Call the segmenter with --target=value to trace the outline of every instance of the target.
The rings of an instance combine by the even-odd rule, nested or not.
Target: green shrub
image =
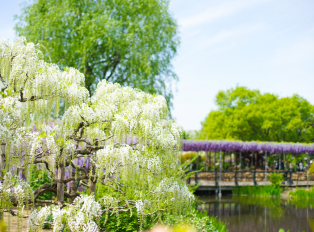
[[[47,217],[46,221],[49,222],[51,222],[52,224],[53,220],[53,216],[52,213]],[[50,229],[53,227],[49,224],[44,224],[44,229]]]
[[[281,188],[273,185],[269,185],[271,186],[244,186],[238,187],[233,189],[232,192],[235,195],[240,195],[259,196],[280,196],[281,194]]]
[[[37,170],[36,164],[35,166],[34,164],[32,168],[30,171],[31,171],[30,180],[30,185],[34,190],[36,189],[43,184],[46,184],[51,183],[51,180],[49,179],[48,174],[46,171],[41,170]],[[52,192],[47,192],[43,194],[41,194],[38,198],[38,199],[47,200],[51,200],[53,196],[55,196],[56,195]]]
[[[196,202],[193,210],[188,210],[188,212],[184,212],[180,215],[172,215],[161,213],[159,220],[152,221],[152,218],[149,216],[145,217],[143,223],[142,228],[139,228],[141,224],[138,219],[137,210],[133,208],[132,214],[129,212],[123,212],[118,215],[113,215],[109,213],[106,222],[106,215],[104,214],[101,218],[100,222],[100,226],[103,231],[118,232],[128,231],[130,232],[142,230],[148,230],[154,226],[158,224],[162,224],[173,227],[183,225],[188,225],[197,229],[197,231],[210,232],[215,231],[226,232],[226,224],[218,221],[213,217],[209,217],[206,211],[200,212],[196,210]],[[96,200],[101,198],[109,194],[107,187],[103,186],[99,186],[96,192]]]
[[[208,216],[206,211],[202,212],[195,210],[193,210],[193,211],[186,215],[175,216],[171,215],[165,216],[164,220],[164,224],[168,226],[187,225],[188,225],[196,229],[196,231],[209,232],[216,231],[223,232],[227,232],[227,227],[226,223],[218,222],[216,218],[214,217],[210,217]]]
[[[310,166],[309,171],[309,173],[314,173],[314,164],[313,162]]]
[[[283,174],[279,173],[271,173],[269,177],[270,180],[272,184],[273,185],[277,187],[279,187],[282,182],[284,181]]]
[[[102,230],[107,231],[117,232],[130,231],[135,232],[140,230],[140,223],[138,222],[138,218],[136,210],[132,210],[132,216],[130,212],[123,212],[118,214],[120,215],[110,215],[109,213],[107,221],[104,226],[105,219],[106,215],[103,215],[100,222],[100,226]],[[154,225],[151,223],[145,223],[147,224],[143,225],[143,230],[145,230],[149,229]],[[147,218],[146,222],[148,222],[150,218]]]
[[[298,200],[307,200],[305,201],[312,199],[314,199],[314,187],[309,188],[311,189],[295,189],[297,190],[289,193],[290,197]]]
[[[181,225],[188,225],[197,229],[197,231],[211,232],[213,231],[226,232],[226,223],[218,222],[215,217],[209,217],[206,211],[202,212],[195,210],[190,213],[186,215],[181,215],[177,216],[171,215],[162,215],[160,222],[152,222],[148,216],[146,219],[146,224],[143,225],[142,229],[147,230],[151,228],[157,224],[163,224],[170,227]],[[105,216],[102,217],[100,223],[101,229],[105,231],[116,232],[120,232],[127,231],[134,232],[139,231],[140,227],[140,223],[138,222],[136,210],[133,210],[132,215],[128,212],[120,213],[118,218],[116,215],[109,215],[106,223],[104,226]]]

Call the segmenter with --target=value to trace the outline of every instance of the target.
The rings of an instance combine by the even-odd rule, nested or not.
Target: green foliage
[[[94,91],[97,83],[103,79],[126,86],[138,88],[149,93],[157,93],[165,96],[168,102],[173,98],[171,85],[172,81],[178,79],[176,75],[172,70],[171,61],[175,55],[179,44],[178,27],[175,20],[169,12],[167,0],[122,0],[118,1],[110,0],[93,1],[89,0],[84,1],[78,0],[37,0],[23,8],[21,15],[17,17],[18,21],[15,29],[20,36],[25,36],[27,40],[44,46],[47,53],[45,59],[57,64],[61,67],[75,67],[85,74],[87,88],[90,92]]]
[[[0,232],[7,232],[7,228],[5,222],[2,220],[0,220]]]
[[[227,230],[226,226],[227,227],[226,223],[220,222],[219,223],[215,217],[210,217],[208,216],[206,211],[202,212],[196,211],[198,210],[193,210],[193,211],[186,215],[175,216],[171,215],[167,215],[167,216],[164,220],[165,225],[171,226],[184,225],[188,225],[193,227],[198,231],[207,232],[217,231],[222,232],[226,232]]]
[[[310,163],[309,173],[314,173],[314,163],[312,163],[311,165]]]
[[[314,187],[309,188],[311,189],[296,189],[295,191],[291,191],[289,194],[289,196],[292,196],[290,197],[296,200],[300,200],[304,201],[313,200],[314,202]]]
[[[226,231],[226,224],[218,221],[213,217],[209,217],[206,212],[200,212],[195,209],[192,209],[182,213],[178,214],[161,213],[158,220],[154,220],[149,216],[145,217],[144,223],[142,226],[142,230],[147,230],[158,224],[164,224],[171,227],[175,226],[184,225],[188,225],[197,229],[197,231],[218,231],[222,232]],[[100,223],[101,228],[105,231],[123,232],[124,231],[139,231],[141,228],[141,224],[138,218],[136,209],[132,209],[132,214],[130,211],[126,212],[121,212],[118,214],[108,214],[107,221],[105,213],[101,218]],[[110,190],[103,186],[100,186],[96,194],[96,200],[109,194]]]
[[[47,217],[46,222],[50,222],[53,223],[53,217],[52,213]],[[53,227],[49,224],[44,224],[44,229],[50,229]]]
[[[237,87],[234,89],[230,89],[226,91],[220,91],[216,97],[216,103],[220,109],[210,112],[205,120],[202,124],[199,139],[231,139],[246,141],[262,141],[310,142],[314,140],[314,131],[312,126],[314,121],[314,107],[308,101],[297,95],[290,97],[280,98],[276,95],[267,93],[262,94],[257,90],[250,90],[244,87]]]
[[[161,217],[162,224],[169,226],[174,227],[182,225],[187,225],[195,228],[199,231],[210,232],[214,231],[225,232],[227,231],[226,227],[226,223],[220,222],[219,223],[215,217],[209,217],[205,211],[201,212],[195,210],[188,215],[182,216],[165,215]],[[133,210],[132,215],[128,212],[119,214],[119,220],[115,215],[109,216],[106,225],[102,227],[103,230],[115,232],[132,231],[132,232],[139,231],[140,225],[138,221],[136,212],[137,211]],[[142,227],[145,231],[160,223],[155,221],[154,223],[151,222]],[[101,220],[101,224],[103,225],[104,215]],[[149,222],[149,217],[147,221]]]
[[[283,175],[282,173],[271,173],[269,177],[270,182],[271,180],[272,185],[274,185],[277,189],[284,180]]]
[[[120,215],[108,215],[108,217],[106,222],[104,225],[105,219],[105,215],[102,216],[100,223],[100,227],[105,231],[119,232],[130,231],[135,232],[140,230],[140,223],[138,220],[138,218],[136,210],[132,210],[132,214],[129,212],[123,212],[118,214]],[[145,223],[147,224],[143,225],[142,229],[147,230],[145,229],[150,229],[153,225],[152,223]],[[146,221],[149,221],[149,218],[147,218]]]
[[[40,186],[43,184],[46,184],[51,183],[51,182],[46,171],[41,170],[37,170],[36,164],[35,166],[34,164],[31,170],[30,181],[31,181],[30,185],[33,190],[35,190]],[[38,199],[47,200],[51,200],[53,196],[55,196],[56,195],[52,192],[47,192],[42,194],[41,194]]]
[[[313,208],[314,206],[314,187],[309,188],[311,189],[297,189],[294,191],[289,192],[289,203],[294,205],[298,208],[305,208],[309,207]]]
[[[281,194],[281,188],[277,186],[271,185],[269,186],[243,186],[235,188],[232,190],[232,194],[237,195],[241,195],[258,196],[280,196]]]
[[[121,212],[118,214],[109,214],[107,215],[105,214],[101,217],[100,222],[100,226],[102,230],[107,231],[119,232],[128,231],[139,231],[141,223],[138,219],[138,217],[136,209],[134,209],[130,212],[131,211],[125,212]],[[98,200],[104,197],[104,196],[112,194],[109,189],[102,185],[99,185],[95,196],[96,200]],[[151,228],[152,224],[150,223],[145,223],[146,221],[147,222],[149,218],[146,218],[146,220],[144,220],[145,225],[141,225],[144,230]],[[88,189],[86,192],[88,193]]]
[[[193,131],[184,131],[183,135],[183,139],[190,140],[194,140],[198,138],[199,136],[199,131],[195,130]]]
[[[180,157],[181,163],[183,163],[188,161],[193,160],[194,167],[195,166],[197,162],[197,158],[198,156],[202,157],[200,159],[200,165],[206,158],[206,153],[204,152],[183,152]]]

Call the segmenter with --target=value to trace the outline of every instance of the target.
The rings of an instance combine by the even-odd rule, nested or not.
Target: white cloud
[[[272,59],[272,63],[278,65],[299,65],[299,64],[307,62],[314,59],[314,40],[311,38],[303,38],[297,42],[278,49],[275,53]]]
[[[183,18],[179,21],[183,29],[184,29],[196,26],[201,24],[210,22],[215,20],[221,18],[228,16],[240,10],[253,4],[258,3],[263,1],[265,0],[233,0],[235,1],[231,1],[225,2],[217,6],[214,6],[207,9],[202,12],[195,15],[189,17]]]

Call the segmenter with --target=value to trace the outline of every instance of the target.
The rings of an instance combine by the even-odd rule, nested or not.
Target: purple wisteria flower
[[[213,140],[207,141],[203,141],[183,140],[182,145],[182,151],[196,151],[217,152],[222,151],[227,152],[236,151],[240,151],[257,152],[262,151],[270,153],[270,154],[281,153],[303,154],[305,153],[310,154],[314,154],[314,144],[294,143],[287,143],[265,142],[246,142],[238,141],[218,140],[220,141]]]

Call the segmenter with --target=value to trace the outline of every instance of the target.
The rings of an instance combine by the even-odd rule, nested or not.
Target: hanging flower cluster
[[[233,151],[237,150],[242,151],[249,151],[253,152],[258,151],[266,151],[272,154],[279,153],[284,153],[301,154],[303,153],[314,154],[314,144],[290,143],[265,142],[253,142],[231,141],[224,140],[214,141],[215,140],[209,141],[200,141],[184,140],[182,148],[183,151],[209,151],[213,152],[226,151]]]
[[[47,221],[47,217],[52,215],[54,232],[67,228],[72,231],[99,231],[99,217],[116,214],[119,219],[119,212],[131,212],[135,209],[142,225],[147,215],[157,220],[161,218],[161,214],[179,213],[192,208],[194,199],[184,182],[184,171],[178,163],[176,154],[179,150],[182,130],[177,123],[169,119],[166,101],[162,96],[148,94],[138,90],[103,81],[99,82],[94,95],[90,97],[84,85],[84,75],[74,68],[68,68],[62,71],[55,65],[44,62],[40,51],[34,44],[26,42],[25,38],[19,38],[14,42],[0,41],[0,142],[5,149],[0,156],[1,162],[5,164],[4,173],[15,178],[20,172],[26,181],[14,186],[14,191],[18,202],[39,202],[52,204],[39,210],[34,210],[30,217],[30,229],[38,232]],[[50,182],[42,185],[32,191],[25,183],[30,179],[31,171],[34,165],[49,177]],[[47,192],[54,192],[58,199],[45,201],[38,198]],[[59,116],[59,106],[63,107],[63,116]],[[90,197],[79,193],[87,189]],[[11,202],[11,198],[3,198],[7,202]],[[3,190],[7,182],[0,185]],[[7,192],[0,190],[0,194]],[[68,191],[64,191],[66,185]]]
[[[48,207],[49,206],[44,207],[39,210],[34,210],[30,216],[30,229],[33,231],[41,231],[43,227],[46,222],[47,217],[52,214],[52,223],[54,227],[53,231],[56,232],[60,231],[68,227],[71,231],[76,232],[89,231],[94,232],[99,231],[98,226],[95,222],[95,219],[101,215],[101,208],[99,203],[94,200],[92,196],[81,196],[76,198],[72,205],[69,205],[68,207],[60,209],[58,206]]]

